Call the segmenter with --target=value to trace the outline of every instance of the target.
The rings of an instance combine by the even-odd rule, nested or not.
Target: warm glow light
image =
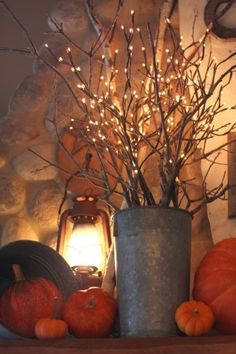
[[[102,265],[103,259],[103,253],[102,248],[99,237],[98,231],[95,224],[80,224],[75,227],[69,239],[67,244],[65,245],[64,256],[66,260],[71,267],[76,265],[89,266],[94,266],[100,269]]]

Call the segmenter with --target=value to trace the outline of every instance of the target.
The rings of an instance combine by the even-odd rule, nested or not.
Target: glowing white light
[[[91,266],[95,266],[99,269],[101,267],[103,259],[103,253],[101,245],[99,238],[98,232],[94,224],[83,224],[76,226],[72,233],[68,243],[65,248],[65,258],[71,267],[76,265]]]

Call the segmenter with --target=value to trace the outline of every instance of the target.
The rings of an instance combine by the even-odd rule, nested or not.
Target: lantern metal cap
[[[82,217],[96,218],[98,216],[98,212],[96,206],[96,198],[94,197],[88,196],[90,197],[84,196],[78,196],[73,199],[73,204],[72,208],[70,212],[70,216],[73,218]]]

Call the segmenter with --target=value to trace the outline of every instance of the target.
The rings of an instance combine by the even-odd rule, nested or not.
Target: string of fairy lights
[[[121,173],[117,169],[117,160],[121,162],[124,173],[124,188],[136,188],[146,203],[146,198],[141,184],[142,171],[147,160],[147,155],[140,159],[140,152],[145,146],[148,152],[148,156],[157,155],[159,161],[159,172],[162,179],[162,187],[163,191],[174,182],[181,191],[181,184],[179,173],[181,167],[191,159],[197,147],[201,146],[205,147],[207,141],[215,136],[224,135],[236,126],[231,123],[215,124],[215,120],[219,114],[227,110],[234,110],[236,106],[228,106],[226,102],[222,101],[224,89],[230,82],[232,70],[217,75],[221,64],[211,53],[206,55],[206,40],[211,30],[210,25],[201,38],[187,47],[183,48],[183,37],[178,38],[172,27],[170,19],[166,19],[166,24],[171,40],[171,48],[165,48],[162,53],[162,59],[158,57],[156,39],[151,29],[147,27],[143,28],[135,28],[135,11],[131,9],[131,27],[120,26],[124,41],[122,48],[111,50],[105,54],[90,56],[88,62],[91,67],[96,66],[96,75],[91,74],[83,74],[84,70],[82,65],[75,65],[71,47],[66,48],[65,58],[61,57],[57,58],[58,62],[69,65],[71,72],[75,75],[77,80],[76,87],[71,87],[77,98],[77,103],[81,112],[81,117],[71,117],[67,129],[79,139],[83,139],[90,145],[94,147],[100,158],[104,158],[104,151],[107,152],[108,163],[114,167],[113,173],[120,181]],[[213,93],[217,94],[211,103]],[[44,45],[51,52],[49,45]],[[201,71],[202,64],[206,69]],[[137,54],[139,59],[137,63]]]

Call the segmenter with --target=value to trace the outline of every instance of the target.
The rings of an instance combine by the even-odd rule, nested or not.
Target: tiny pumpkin
[[[68,327],[67,323],[63,320],[62,319],[48,318],[41,318],[36,322],[35,329],[35,334],[38,339],[46,339],[65,338],[68,333]]]
[[[202,301],[191,300],[182,303],[177,309],[175,313],[175,320],[178,327],[183,333],[189,336],[200,336],[209,332],[213,326],[215,320],[213,312],[211,308]]]
[[[60,305],[57,297],[54,298],[55,309],[52,317],[49,317],[41,318],[36,322],[35,327],[35,336],[39,339],[53,339],[57,338],[57,339],[66,337],[68,333],[68,326],[66,322],[58,317],[60,314]]]

